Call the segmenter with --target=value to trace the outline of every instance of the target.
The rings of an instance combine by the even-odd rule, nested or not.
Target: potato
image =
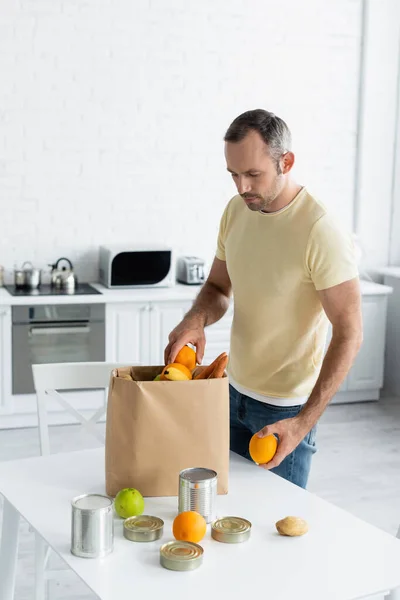
[[[293,516],[289,516],[276,522],[276,528],[279,534],[289,536],[299,536],[303,535],[308,532],[309,527],[307,522],[303,518]]]

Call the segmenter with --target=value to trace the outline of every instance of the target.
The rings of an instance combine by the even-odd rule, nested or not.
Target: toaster
[[[200,258],[192,256],[183,256],[178,258],[176,267],[177,281],[185,284],[194,285],[199,285],[205,282],[205,274],[204,269],[205,265],[204,261]]]

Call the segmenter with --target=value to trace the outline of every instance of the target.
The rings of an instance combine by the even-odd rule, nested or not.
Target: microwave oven
[[[107,288],[114,288],[161,287],[169,287],[175,285],[175,262],[173,250],[169,247],[147,246],[120,246],[100,247],[99,266],[100,282]]]

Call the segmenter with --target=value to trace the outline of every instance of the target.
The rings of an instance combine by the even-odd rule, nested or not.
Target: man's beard
[[[283,176],[279,175],[275,178],[274,183],[272,188],[267,195],[242,194],[241,196],[243,199],[250,198],[258,198],[252,202],[246,204],[249,209],[253,211],[260,211],[268,212],[268,210],[282,190],[283,188],[283,182],[282,177]]]

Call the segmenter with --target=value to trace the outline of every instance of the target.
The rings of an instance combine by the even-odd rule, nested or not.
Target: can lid
[[[218,533],[222,534],[225,536],[243,534],[247,533],[251,528],[252,524],[246,519],[240,517],[228,516],[226,517],[220,518],[212,523],[212,529]]]
[[[162,545],[160,549],[160,554],[162,558],[172,561],[182,563],[188,563],[192,561],[195,561],[201,558],[203,554],[203,548],[196,543],[184,541],[171,541]]]
[[[127,518],[124,522],[124,529],[128,529],[134,531],[142,533],[153,531],[157,531],[164,526],[164,521],[158,517],[154,516],[146,515],[140,515]]]
[[[72,505],[76,508],[82,511],[90,511],[102,509],[110,507],[113,503],[113,500],[107,496],[99,494],[84,494],[74,498],[72,501]]]
[[[192,468],[186,469],[180,472],[180,477],[191,482],[196,482],[203,481],[209,479],[214,479],[217,475],[216,471],[206,468],[196,467],[198,468]]]

